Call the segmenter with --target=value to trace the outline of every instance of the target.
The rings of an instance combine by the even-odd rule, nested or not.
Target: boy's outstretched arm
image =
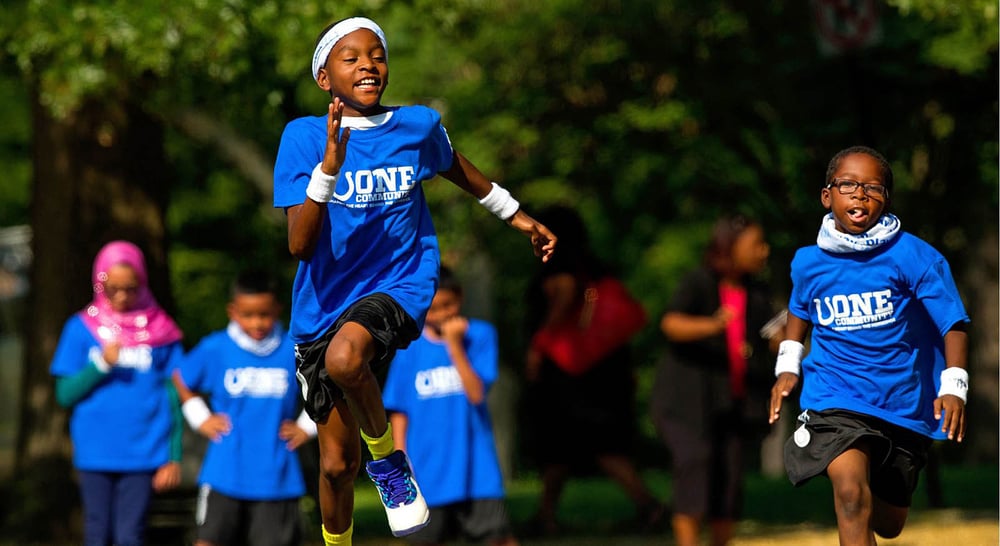
[[[457,151],[454,151],[454,157],[451,167],[446,171],[439,174],[475,197],[482,203],[496,188],[505,193],[507,191],[495,185],[467,159]],[[548,261],[556,246],[557,238],[550,230],[519,208],[511,215],[503,218],[506,222],[529,238],[531,242],[535,255],[541,257],[542,261]]]
[[[967,348],[968,342],[963,323],[947,332],[944,337],[944,353],[947,368],[942,372],[941,381],[941,388],[934,402],[934,412],[935,418],[942,421],[941,431],[947,434],[949,440],[963,441],[966,428],[965,409],[968,388],[967,357]]]
[[[809,326],[809,322],[788,313],[785,329],[785,339],[780,346],[778,360],[779,367],[785,358],[795,362],[795,371],[782,371],[778,373],[776,381],[772,389],[769,410],[769,423],[772,424],[779,419],[782,402],[793,390],[797,385],[799,379],[798,364],[801,360],[802,354],[802,344]]]

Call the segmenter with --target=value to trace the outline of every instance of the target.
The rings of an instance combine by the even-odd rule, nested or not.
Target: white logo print
[[[415,168],[411,166],[398,166],[371,170],[346,171],[343,176],[348,188],[341,193],[335,193],[333,197],[339,202],[351,207],[360,208],[381,204],[385,205],[409,199],[409,192],[414,186]],[[353,202],[348,202],[353,197]]]
[[[421,399],[441,397],[462,393],[463,389],[460,377],[456,369],[452,366],[443,366],[417,372],[415,380],[415,387],[418,395]]]
[[[283,398],[289,386],[288,370],[278,368],[246,367],[226,370],[224,380],[225,389],[233,397],[247,396],[259,398]]]
[[[818,325],[829,326],[838,331],[846,331],[883,326],[895,322],[894,311],[894,306],[891,300],[892,293],[888,290],[847,294],[841,294],[814,299]]]
[[[136,345],[138,346],[120,347],[117,361],[114,365],[121,369],[134,369],[140,372],[146,372],[151,369],[153,360],[152,355],[152,348],[147,345]],[[95,354],[98,358],[102,356],[102,351],[96,347],[92,347],[90,351],[91,360],[95,360]]]

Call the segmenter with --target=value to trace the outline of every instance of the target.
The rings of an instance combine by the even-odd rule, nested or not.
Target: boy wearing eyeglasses
[[[968,375],[966,370],[968,317],[945,258],[929,244],[901,230],[899,219],[888,211],[893,182],[892,169],[881,153],[858,145],[838,152],[829,163],[821,196],[822,205],[830,211],[822,221],[816,245],[799,249],[791,264],[792,289],[785,340],[780,346],[770,404],[770,423],[777,422],[782,402],[803,379],[797,430],[785,444],[784,456],[788,478],[797,486],[823,473],[832,481],[840,545],[875,545],[875,534],[889,539],[899,535],[906,521],[913,492],[933,439],[964,440]],[[806,357],[803,343],[811,326],[811,347]]]

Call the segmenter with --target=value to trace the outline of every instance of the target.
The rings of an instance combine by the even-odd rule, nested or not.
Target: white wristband
[[[805,348],[802,343],[792,340],[785,340],[780,343],[775,368],[775,377],[780,376],[781,373],[791,373],[795,375],[800,375],[800,365]]]
[[[317,425],[309,416],[305,410],[303,410],[298,417],[296,421],[296,425],[305,432],[309,438],[313,438],[317,436],[318,432]]]
[[[318,163],[312,172],[311,178],[306,190],[307,197],[319,203],[326,203],[331,201],[335,190],[337,179],[337,175],[329,175],[322,171],[322,163]]]
[[[200,427],[212,414],[212,413],[202,398],[198,396],[194,396],[182,404],[181,409],[186,421],[193,430],[198,431]]]
[[[500,186],[496,182],[492,182],[492,189],[485,197],[479,200],[482,205],[495,215],[502,220],[507,221],[517,212],[520,207],[519,202],[513,198],[509,191]]]
[[[969,377],[968,372],[964,368],[953,366],[944,369],[941,373],[941,384],[938,393],[938,397],[948,394],[953,395],[959,398],[965,403],[967,400]]]

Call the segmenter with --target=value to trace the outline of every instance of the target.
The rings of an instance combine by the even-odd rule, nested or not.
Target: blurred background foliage
[[[763,221],[773,248],[769,275],[780,301],[788,292],[788,264],[795,248],[812,243],[823,211],[818,197],[828,158],[853,143],[872,145],[889,158],[897,176],[893,204],[906,229],[931,242],[949,258],[974,316],[993,316],[975,348],[995,376],[998,131],[997,3],[989,0],[902,0],[841,2],[789,0],[548,0],[345,0],[332,4],[312,0],[104,0],[10,0],[0,6],[0,159],[3,169],[0,226],[32,223],[36,234],[48,226],[30,214],[34,204],[63,196],[39,193],[31,158],[51,152],[36,138],[40,122],[80,129],[82,114],[131,103],[161,129],[168,176],[164,206],[167,288],[161,296],[183,326],[189,344],[224,324],[229,281],[242,266],[267,264],[289,284],[296,267],[286,250],[284,216],[270,208],[270,170],[282,129],[295,116],[322,114],[328,100],[308,75],[316,34],[331,21],[361,13],[377,20],[387,32],[391,75],[385,104],[426,103],[440,111],[454,144],[485,172],[511,189],[530,212],[551,204],[573,204],[586,219],[599,255],[619,270],[656,322],[680,273],[697,264],[712,221],[722,212],[744,212]],[[495,321],[502,331],[504,364],[519,374],[525,286],[537,266],[524,240],[444,180],[425,183],[446,260],[472,286],[473,313]],[[640,406],[662,339],[652,324],[639,341]],[[850,34],[858,22],[826,20],[837,4],[871,18],[860,43],[837,42],[821,31]],[[64,278],[78,298],[61,309],[32,309],[64,318],[88,299],[88,270],[81,265]],[[88,265],[100,241],[94,241],[78,260]],[[986,424],[996,430],[995,395]],[[97,125],[96,142],[116,129]],[[995,458],[996,441],[984,452]],[[985,276],[966,274],[985,266]]]

